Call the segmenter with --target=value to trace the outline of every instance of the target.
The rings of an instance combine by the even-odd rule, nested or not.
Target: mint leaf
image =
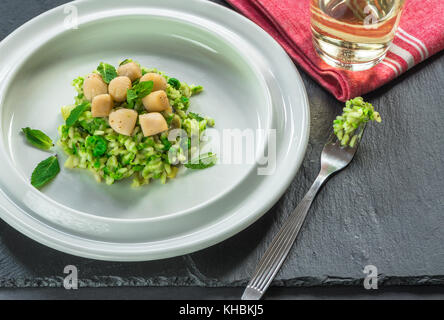
[[[39,130],[32,129],[28,127],[24,128],[21,128],[28,142],[34,146],[43,150],[48,150],[54,145],[52,141],[46,134]]]
[[[84,111],[89,107],[89,103],[84,103],[75,107],[70,113],[70,114],[66,120],[66,125],[69,127],[73,126],[78,120]]]
[[[145,82],[140,82],[134,87],[136,92],[137,92],[138,98],[143,98],[149,94],[151,93],[154,84],[153,81],[143,81]]]
[[[32,173],[31,180],[31,184],[35,187],[39,189],[51,181],[60,172],[60,168],[58,160],[56,156],[52,156],[47,159],[39,163]]]
[[[181,84],[179,80],[175,78],[171,78],[168,80],[168,84],[170,84],[173,88],[178,90],[179,89],[180,89]]]
[[[189,112],[188,115],[189,117],[198,121],[201,121],[205,119],[199,115],[199,114],[191,112]]]
[[[140,82],[133,86],[132,89],[128,89],[127,92],[127,102],[129,106],[133,106],[135,101],[143,98],[149,94],[151,93],[154,84],[153,81],[143,81],[145,82]]]
[[[103,81],[108,84],[115,78],[117,77],[117,72],[114,66],[111,65],[106,63],[101,62],[99,66],[97,67],[97,71],[101,74]]]
[[[208,153],[200,156],[199,161],[198,163],[189,163],[185,164],[185,167],[191,169],[199,169],[197,170],[205,169],[211,167],[215,165],[217,161],[217,159],[216,155],[210,152]]]
[[[128,105],[132,108],[134,103],[137,99],[138,97],[137,92],[133,89],[128,89],[127,92],[127,101]]]

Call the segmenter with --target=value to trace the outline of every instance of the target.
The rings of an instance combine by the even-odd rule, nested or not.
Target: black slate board
[[[297,243],[273,285],[278,286],[305,286],[362,285],[364,265],[376,265],[380,274],[380,285],[419,285],[444,284],[444,120],[443,112],[444,94],[444,56],[439,54],[411,70],[400,78],[366,97],[382,113],[383,123],[369,127],[357,157],[347,170],[332,178],[315,201]],[[58,287],[62,285],[63,270],[66,265],[75,265],[79,268],[80,285],[94,287],[121,286],[199,286],[220,287],[245,285],[258,260],[281,224],[309,188],[319,169],[319,156],[332,121],[341,109],[341,104],[306,75],[302,74],[310,98],[311,116],[310,141],[304,163],[288,191],[266,215],[251,227],[223,243],[187,256],[145,263],[112,263],[95,261],[67,255],[45,247],[27,238],[0,221],[0,287]],[[0,40],[31,18],[53,7],[68,2],[64,0],[2,0],[0,7]]]

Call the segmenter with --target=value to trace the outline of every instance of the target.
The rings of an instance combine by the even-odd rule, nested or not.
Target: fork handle
[[[328,176],[321,171],[307,193],[292,213],[278,233],[274,238],[271,244],[260,261],[251,280],[247,286],[241,300],[259,300],[265,292],[278,272],[281,266],[285,260],[292,246],[296,239],[306,217],[313,200]]]

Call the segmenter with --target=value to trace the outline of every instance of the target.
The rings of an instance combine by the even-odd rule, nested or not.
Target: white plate
[[[234,235],[255,221],[275,203],[289,185],[300,165],[307,145],[309,126],[309,109],[305,89],[293,63],[279,45],[261,29],[233,11],[203,0],[127,0],[89,1],[70,2],[78,12],[78,29],[65,29],[66,18],[71,11],[62,6],[37,17],[14,32],[0,44],[0,189],[0,217],[19,231],[48,246],[75,255],[104,260],[137,261],[157,259],[181,255],[207,247]],[[133,191],[126,182],[109,186],[97,184],[88,172],[63,169],[57,178],[40,192],[29,185],[29,177],[36,164],[50,155],[26,144],[19,130],[26,126],[41,129],[56,140],[58,127],[61,123],[60,106],[72,103],[74,92],[70,83],[75,77],[89,73],[102,61],[116,64],[124,58],[133,58],[148,67],[155,67],[188,83],[203,84],[205,92],[193,99],[191,109],[216,118],[216,129],[277,129],[276,168],[273,175],[257,175],[258,164],[221,164],[203,171],[181,170],[178,178],[165,185],[156,183]],[[266,149],[266,139],[255,139],[255,149],[258,154]],[[63,159],[63,152],[56,150]]]

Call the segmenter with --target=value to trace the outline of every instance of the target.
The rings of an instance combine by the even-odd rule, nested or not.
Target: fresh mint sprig
[[[26,127],[27,128],[22,128],[22,132],[23,132],[28,142],[32,145],[40,149],[44,150],[48,150],[52,147],[54,146],[53,141],[46,134],[39,130],[33,129]]]
[[[142,99],[146,96],[151,93],[152,90],[154,85],[153,81],[144,81],[138,83],[132,87],[133,88],[127,90],[127,101],[129,108],[133,108],[136,101]]]
[[[31,180],[31,184],[38,189],[42,188],[44,186],[56,177],[60,170],[59,162],[58,161],[57,156],[52,156],[39,163],[32,173]]]
[[[115,78],[118,76],[117,72],[114,66],[111,65],[103,62],[101,62],[97,68],[97,70],[101,75],[104,82],[108,84]]]
[[[85,102],[75,107],[70,113],[70,114],[66,120],[66,125],[69,127],[73,126],[78,120],[83,113],[91,105],[87,102]]]

